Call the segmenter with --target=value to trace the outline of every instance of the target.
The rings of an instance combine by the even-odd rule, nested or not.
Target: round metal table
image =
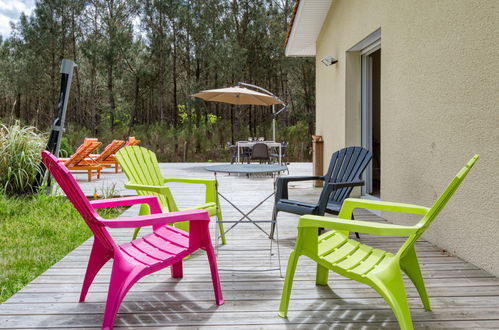
[[[246,174],[275,173],[279,173],[288,170],[286,166],[281,165],[267,164],[229,164],[225,165],[217,165],[209,166],[205,167],[206,170],[217,173],[233,173]]]
[[[217,181],[217,188],[218,186],[217,173],[240,174],[245,174],[249,176],[251,174],[262,174],[266,173],[274,175],[275,174],[279,175],[279,173],[288,170],[287,166],[270,164],[229,164],[225,165],[214,165],[205,167],[205,170],[213,172]],[[230,221],[222,220],[221,223],[232,223],[231,227],[225,231],[225,235],[237,225],[243,222],[250,223],[254,225],[266,235],[270,237],[268,233],[258,224],[261,223],[271,223],[275,221],[271,220],[255,220],[250,218],[250,214],[253,212],[270,198],[275,195],[275,176],[274,178],[274,189],[271,194],[270,194],[258,203],[250,211],[245,212],[217,190],[218,195],[231,205],[235,209],[243,216],[240,219],[235,221]],[[269,268],[264,271],[269,271],[278,270],[282,278],[278,233],[276,230],[277,255],[279,264],[277,268]],[[218,231],[217,233],[218,226],[215,226],[216,248],[218,255]],[[272,238],[270,241],[270,255],[272,255]],[[232,269],[229,271],[242,271],[238,270]]]

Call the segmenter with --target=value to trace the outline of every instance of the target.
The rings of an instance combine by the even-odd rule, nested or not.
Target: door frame
[[[372,59],[369,55],[381,49],[381,37],[379,37],[361,50],[360,49],[361,55],[361,145],[372,152],[373,147],[372,134],[372,102],[371,104],[372,96],[371,94],[372,90]],[[373,169],[371,160],[367,167],[364,176],[365,184],[362,188],[362,194],[365,198],[378,200],[380,198],[367,193],[372,190],[372,175]]]

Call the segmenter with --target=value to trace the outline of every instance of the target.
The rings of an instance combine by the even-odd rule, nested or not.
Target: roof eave
[[[285,50],[285,56],[292,57],[314,57],[316,54],[316,45],[315,43],[327,15],[319,15],[316,20],[315,17],[317,14],[317,9],[319,9],[321,13],[325,12],[327,14],[327,10],[323,10],[330,7],[332,0],[314,2],[309,0],[306,12],[307,13],[303,14],[306,0],[297,0],[294,7],[285,42],[286,45]],[[313,15],[314,18],[313,22],[317,24],[307,31],[306,28],[310,28],[310,24],[306,25],[307,21],[309,22],[309,18],[310,16],[303,18],[302,15]],[[304,41],[303,33],[310,34],[312,31],[312,38],[314,38],[313,42],[310,42],[310,38]],[[297,37],[297,32],[301,25],[307,27],[299,32],[303,36]],[[327,8],[322,7],[327,4]],[[304,19],[306,23],[302,23]]]

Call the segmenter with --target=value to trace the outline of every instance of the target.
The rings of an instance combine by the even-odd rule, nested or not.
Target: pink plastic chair
[[[87,199],[73,177],[63,164],[49,152],[43,151],[42,156],[43,162],[66,194],[73,205],[81,215],[94,234],[94,240],[80,296],[80,302],[84,301],[89,288],[97,273],[109,259],[114,258],[102,329],[112,329],[121,303],[128,291],[140,278],[172,265],[171,272],[172,277],[179,278],[183,277],[182,259],[199,249],[205,250],[209,261],[214,289],[216,304],[222,306],[223,300],[214,250],[211,241],[208,227],[210,219],[206,210],[196,210],[166,213],[161,213],[161,208],[155,196],[139,196],[91,201]],[[95,209],[131,205],[136,204],[149,204],[151,215],[122,218],[118,219],[103,219],[96,213]],[[151,225],[154,232],[128,243],[117,245],[110,236],[106,228],[134,228]],[[178,221],[190,221],[190,233],[185,232],[167,225]]]

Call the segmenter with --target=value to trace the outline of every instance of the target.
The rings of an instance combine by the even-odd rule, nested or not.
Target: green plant
[[[69,139],[67,137],[63,136],[61,140],[60,150],[59,153],[59,157],[65,158],[63,157],[69,157],[73,154],[74,150],[71,146],[70,143]]]
[[[9,198],[0,194],[0,240],[0,304],[26,285],[90,237],[91,233],[84,221],[65,196],[50,196],[40,193],[27,197],[13,197]],[[115,218],[127,208],[98,209],[99,214],[105,218]]]
[[[21,126],[17,120],[13,125],[9,126],[0,123],[0,188],[6,195],[11,196],[30,194],[34,192],[33,185],[37,175],[40,171],[41,157],[41,151],[45,148],[46,139],[45,135],[38,133],[35,127],[29,126]]]
[[[105,199],[114,198],[120,196],[117,192],[116,183],[112,183],[109,185],[105,185],[103,184],[101,188],[101,194],[97,193],[97,188],[94,188],[93,198],[96,199],[102,198]]]
[[[95,135],[86,129],[72,124],[64,136],[68,141],[73,150],[83,142],[84,137],[95,137],[106,144],[117,138],[125,138],[129,135],[135,136],[142,141],[140,145],[155,152],[159,162],[204,162],[210,159],[214,161],[230,161],[231,155],[225,148],[226,142],[231,140],[231,123],[229,119],[207,113],[206,120],[203,116],[199,122],[192,109],[184,105],[178,105],[180,126],[175,127],[170,123],[136,124],[129,133],[128,127],[117,125],[112,132],[103,122]],[[292,162],[299,161],[311,161],[311,147],[310,126],[307,122],[302,120],[293,125],[285,126],[283,122],[278,122],[276,141],[289,141],[289,147],[287,151],[287,159]],[[250,127],[247,122],[242,121],[238,130],[235,134],[235,139],[245,139],[249,136],[262,136],[270,138],[271,134],[271,128],[270,121],[257,127],[255,134],[251,133]],[[70,148],[64,147],[64,151]],[[188,117],[190,111],[192,116]]]

